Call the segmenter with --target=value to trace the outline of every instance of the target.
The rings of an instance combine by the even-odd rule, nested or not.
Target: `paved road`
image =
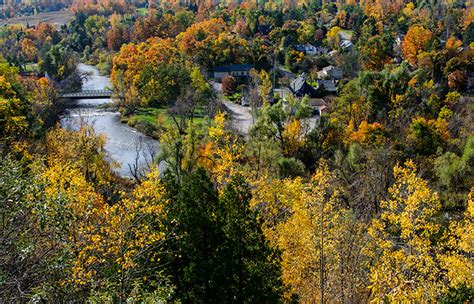
[[[240,133],[247,136],[249,130],[252,125],[254,121],[252,115],[250,107],[246,107],[227,101],[222,98],[222,84],[217,82],[211,81],[211,85],[218,95],[223,105],[225,106],[232,118],[232,124],[235,129]]]
[[[247,135],[250,128],[254,122],[251,111],[251,107],[246,107],[230,102],[222,100],[222,102],[228,110],[232,117],[232,123],[234,128],[243,135]]]

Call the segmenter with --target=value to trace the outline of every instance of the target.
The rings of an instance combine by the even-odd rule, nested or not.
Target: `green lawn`
[[[158,117],[159,117],[163,127],[168,128],[173,126],[174,122],[172,118],[168,113],[167,108],[141,108],[137,113],[133,115],[128,118],[128,124],[135,127],[139,128],[147,125],[157,129],[158,125]],[[195,115],[193,122],[200,125],[204,124],[206,119],[203,109],[197,109]]]

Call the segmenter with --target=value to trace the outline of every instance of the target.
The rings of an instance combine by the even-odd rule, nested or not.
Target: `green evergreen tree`
[[[242,177],[236,177],[226,186],[219,199],[217,190],[206,172],[200,169],[183,178],[181,185],[177,186],[176,182],[168,182],[169,193],[174,193],[171,198],[170,225],[176,236],[168,248],[170,265],[169,274],[173,279],[176,286],[176,297],[184,303],[277,303],[282,289],[280,278],[280,263],[277,253],[270,249],[264,236],[255,211],[250,209],[251,191]]]
[[[282,287],[280,279],[280,268],[278,254],[269,247],[261,228],[261,224],[257,217],[257,211],[250,209],[251,192],[243,177],[237,176],[226,186],[220,197],[219,206],[217,217],[225,237],[225,241],[221,244],[219,252],[223,263],[223,281],[226,285],[223,291],[225,295],[224,302],[243,303],[278,303]]]
[[[205,170],[199,170],[184,177],[180,186],[175,183],[167,183],[171,193],[175,192],[170,213],[170,223],[174,223],[173,228],[176,238],[170,249],[173,254],[171,264],[171,274],[177,289],[177,297],[185,303],[218,303],[218,290],[220,282],[216,281],[216,272],[219,268],[216,249],[222,241],[222,234],[217,227],[216,214],[218,202],[217,192]],[[178,187],[177,192],[174,188]]]

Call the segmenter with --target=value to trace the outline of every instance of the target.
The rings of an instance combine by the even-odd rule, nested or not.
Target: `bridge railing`
[[[66,93],[62,95],[62,97],[67,98],[74,98],[101,97],[109,97],[113,94],[111,90],[81,90],[83,91],[76,92]]]

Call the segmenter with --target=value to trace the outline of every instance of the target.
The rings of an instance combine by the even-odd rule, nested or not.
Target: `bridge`
[[[101,99],[110,98],[112,94],[112,90],[83,90],[76,92],[66,93],[62,95],[63,98],[76,99]]]

